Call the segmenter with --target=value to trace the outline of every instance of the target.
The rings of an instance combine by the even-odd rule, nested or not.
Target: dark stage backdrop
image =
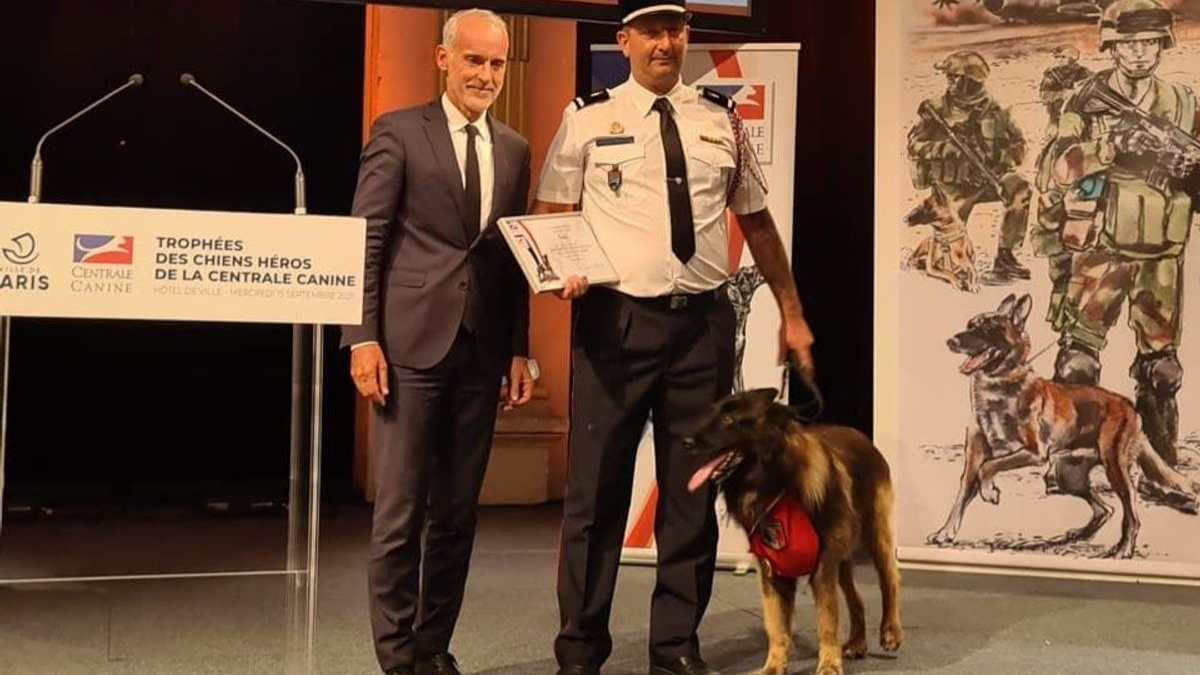
[[[0,200],[24,201],[28,194],[29,163],[39,135],[138,71],[145,76],[145,85],[125,92],[54,135],[45,143],[43,202],[238,211],[292,212],[294,164],[286,153],[199,92],[178,83],[184,71],[294,148],[304,165],[310,214],[348,214],[361,146],[364,12],[362,6],[274,0],[40,0],[7,4],[0,28],[0,72],[4,72],[4,124],[0,126]],[[223,324],[14,319],[12,336],[6,502],[10,511],[27,506],[196,504],[208,500],[270,500],[287,495],[291,326]],[[325,496],[334,501],[351,492],[353,402],[346,371],[346,355],[336,349],[336,330],[327,329],[326,402],[324,436]]]

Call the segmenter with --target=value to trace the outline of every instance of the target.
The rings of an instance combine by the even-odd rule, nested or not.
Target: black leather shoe
[[[600,675],[600,669],[594,666],[578,665],[571,665],[567,666],[562,666],[556,671],[556,675]]]
[[[444,652],[430,657],[418,659],[414,675],[461,675],[455,658],[447,652]]]
[[[385,671],[385,675],[415,675],[413,667],[407,666],[399,666]]]
[[[651,665],[648,675],[720,675],[719,671],[711,669],[701,658],[686,656],[668,662]]]

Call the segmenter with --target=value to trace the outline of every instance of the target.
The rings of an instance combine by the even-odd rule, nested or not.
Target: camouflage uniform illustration
[[[1039,98],[1046,107],[1052,129],[1058,126],[1063,106],[1068,96],[1075,86],[1092,75],[1091,71],[1078,63],[1080,54],[1078,49],[1072,46],[1064,45],[1055,49],[1053,53],[1056,64],[1045,71],[1039,89]]]
[[[1007,111],[994,101],[984,87],[991,70],[983,56],[975,52],[963,51],[951,54],[936,66],[946,77],[948,87],[942,96],[923,101],[918,108],[919,118],[908,134],[908,152],[914,188],[925,189],[939,183],[952,203],[959,204],[958,215],[965,224],[976,204],[1001,200],[1004,205],[1004,214],[991,273],[983,279],[993,284],[1031,278],[1028,270],[1016,258],[1013,251],[1022,245],[1027,231],[1031,190],[1028,182],[1014,171],[1024,160],[1027,145],[1024,136]]]
[[[1174,46],[1173,15],[1154,0],[1119,0],[1107,8],[1100,23],[1100,50],[1110,52],[1115,66],[1090,78],[1068,102],[1043,168],[1056,187],[1040,202],[1048,214],[1040,221],[1061,306],[1051,308],[1048,318],[1060,335],[1054,378],[1063,382],[1098,384],[1106,335],[1128,303],[1128,325],[1134,331],[1137,353],[1129,373],[1136,383],[1136,406],[1153,448],[1172,467],[1177,463],[1178,410],[1175,398],[1184,374],[1175,350],[1179,340],[1183,253],[1191,227],[1193,206],[1192,170],[1200,160],[1200,144],[1193,139],[1197,100],[1190,88],[1154,76],[1163,52]]]

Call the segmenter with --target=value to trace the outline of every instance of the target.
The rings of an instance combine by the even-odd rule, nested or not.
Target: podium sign
[[[347,217],[0,202],[0,316],[248,322],[303,324],[356,324],[361,321],[365,219]]]

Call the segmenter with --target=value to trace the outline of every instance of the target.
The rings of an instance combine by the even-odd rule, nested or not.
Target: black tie
[[[481,196],[480,175],[475,143],[475,138],[480,133],[474,125],[468,124],[465,128],[468,135],[466,153],[465,184],[466,208],[465,220],[468,227],[468,234],[473,238],[479,234],[481,225]]]
[[[671,114],[671,104],[667,98],[657,98],[653,107],[660,115],[660,128],[665,152],[667,181],[667,189],[671,220],[672,249],[677,258],[685,264],[691,259],[695,251],[694,225],[685,157],[677,126]]]

